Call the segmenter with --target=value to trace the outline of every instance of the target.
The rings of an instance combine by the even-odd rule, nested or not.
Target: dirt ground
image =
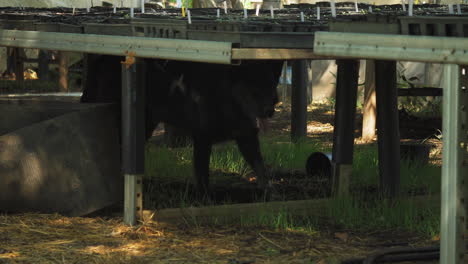
[[[363,233],[340,229],[325,223],[315,231],[281,230],[259,227],[242,227],[236,224],[219,226],[215,225],[204,226],[191,224],[175,225],[148,222],[140,223],[134,227],[123,226],[121,216],[118,212],[110,214],[99,214],[88,217],[65,217],[54,214],[0,214],[0,263],[220,263],[227,264],[272,263],[340,263],[338,260],[365,256],[376,250],[392,246],[427,246],[437,243],[438,238],[429,238],[396,230],[385,230]],[[333,128],[333,116],[332,107],[325,105],[309,107],[308,126],[308,136],[317,138],[326,144],[331,144]],[[267,133],[289,135],[289,107],[279,106],[276,116],[270,123]],[[433,154],[434,160],[441,160],[437,151],[440,147],[440,143]],[[358,117],[357,128],[361,122]],[[359,128],[355,133],[359,137]],[[438,263],[425,261],[420,263]]]
[[[338,259],[364,256],[382,247],[395,246],[417,246],[435,244],[415,235],[390,230],[370,233],[355,233],[349,230],[334,230],[326,227],[318,232],[285,230],[281,231],[261,228],[241,228],[235,225],[229,226],[209,226],[163,225],[156,223],[142,223],[134,228],[123,225],[120,217],[64,217],[57,215],[28,214],[24,215],[0,215],[0,263],[221,263],[225,264],[270,263],[337,263]]]

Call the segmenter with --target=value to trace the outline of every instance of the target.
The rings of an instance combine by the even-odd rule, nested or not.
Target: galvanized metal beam
[[[415,61],[441,63],[468,64],[468,39],[464,38],[444,37],[420,36],[390,35],[331,32],[316,32],[314,42],[314,51],[316,55],[346,58],[359,58],[389,60]]]
[[[459,65],[447,64],[444,70],[443,122],[443,151],[441,203],[441,250],[440,263],[449,263],[460,264],[464,263],[465,249],[464,235],[466,230],[466,213],[465,202],[466,182],[468,165],[466,160],[468,144],[467,136],[468,126],[467,121],[468,95],[467,88],[460,85],[460,69]],[[466,71],[461,74],[467,74]]]
[[[0,46],[26,48],[35,48],[47,50],[69,51],[124,56],[130,55],[135,57],[148,58],[155,58],[226,64],[231,64],[231,53],[232,43],[226,42],[170,39],[137,37],[100,35],[47,32],[12,30],[0,30]]]
[[[145,113],[144,109],[145,103],[145,88],[144,77],[145,67],[143,59],[137,59],[136,63],[132,65],[122,65],[122,72],[122,145],[121,151],[122,163],[122,168],[124,175],[124,223],[131,225],[136,225],[136,216],[141,216],[142,210],[142,177],[144,173],[144,155],[145,133]]]

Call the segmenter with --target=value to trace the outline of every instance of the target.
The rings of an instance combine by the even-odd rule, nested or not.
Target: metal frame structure
[[[187,60],[201,62],[231,64],[232,43],[228,42],[222,42],[191,40],[171,39],[137,37],[85,34],[47,32],[12,30],[0,30],[0,45],[8,47],[35,48],[50,50],[68,51],[123,56],[129,56],[145,58],[155,58],[177,60]]]
[[[124,172],[126,179],[126,197],[124,219],[127,224],[135,224],[135,213],[143,208],[138,207],[141,184],[141,166],[134,160],[136,156],[141,155],[143,150],[135,140],[141,125],[136,114],[135,92],[139,89],[129,80],[136,79],[136,64],[131,64],[132,58],[156,58],[229,64],[238,59],[268,59],[272,56],[277,59],[335,58],[422,61],[448,64],[446,71],[447,76],[444,100],[444,146],[442,202],[442,220],[441,263],[462,263],[463,250],[464,246],[462,236],[465,229],[465,197],[468,160],[466,150],[468,144],[467,125],[467,88],[458,82],[460,73],[457,64],[468,65],[468,39],[458,38],[435,37],[319,32],[315,32],[314,50],[308,49],[282,49],[283,55],[277,53],[278,49],[237,49],[229,42],[153,38],[46,32],[7,30],[0,30],[0,46],[30,48],[91,53],[97,53],[127,57],[130,65],[123,65],[123,89],[122,105],[131,112],[123,122],[123,130],[132,128],[125,137],[124,143],[129,143],[129,153],[124,155]]]
[[[443,121],[443,156],[441,200],[441,249],[440,262],[446,264],[463,264],[465,254],[465,243],[464,239],[466,228],[466,184],[468,176],[468,93],[466,83],[461,83],[460,80],[466,80],[467,73],[465,68],[458,66],[468,64],[468,40],[462,38],[410,36],[343,33],[317,32],[315,36],[314,52],[318,55],[340,58],[350,58],[388,60],[400,60],[445,63],[445,69]]]

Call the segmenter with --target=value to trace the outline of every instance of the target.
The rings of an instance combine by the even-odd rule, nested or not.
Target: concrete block
[[[121,200],[123,195],[123,179],[120,169],[119,123],[113,105],[78,105],[68,107],[55,105],[43,106],[15,107],[18,114],[0,115],[0,130],[6,134],[0,134],[0,211],[23,212],[44,212],[48,213],[57,212],[65,215],[74,216],[83,215],[94,211]],[[5,105],[0,104],[1,111],[7,111]],[[37,111],[40,107],[44,111]],[[11,125],[9,129],[6,124]]]

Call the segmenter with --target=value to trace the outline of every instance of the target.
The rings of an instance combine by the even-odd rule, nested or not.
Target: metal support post
[[[400,144],[399,121],[397,99],[396,74],[396,61],[384,61],[378,60],[375,62],[376,88],[377,117],[378,152],[379,162],[380,187],[384,196],[391,197],[397,197],[400,186]]]
[[[357,92],[359,72],[359,60],[337,60],[338,68],[336,86],[336,93],[335,116],[333,142],[333,151],[332,160],[334,165],[333,180],[333,191],[335,195],[346,195],[349,191],[349,185],[352,172],[354,138],[355,120],[357,97]]]
[[[441,202],[441,248],[440,263],[447,264],[460,264],[464,263],[465,251],[465,241],[464,237],[466,229],[466,183],[468,176],[468,119],[467,115],[468,109],[468,81],[466,68],[453,64],[447,64],[444,70],[443,123],[443,154],[442,177]]]
[[[305,137],[307,134],[307,103],[308,69],[308,64],[307,60],[298,60],[292,62],[292,78],[291,101],[291,141],[296,142],[301,138]]]
[[[144,61],[138,58],[134,64],[124,64],[122,67],[122,166],[125,179],[124,204],[124,223],[131,225],[135,225],[137,215],[142,217],[142,177],[144,173],[144,143],[145,139],[144,92],[145,83],[144,72]]]

